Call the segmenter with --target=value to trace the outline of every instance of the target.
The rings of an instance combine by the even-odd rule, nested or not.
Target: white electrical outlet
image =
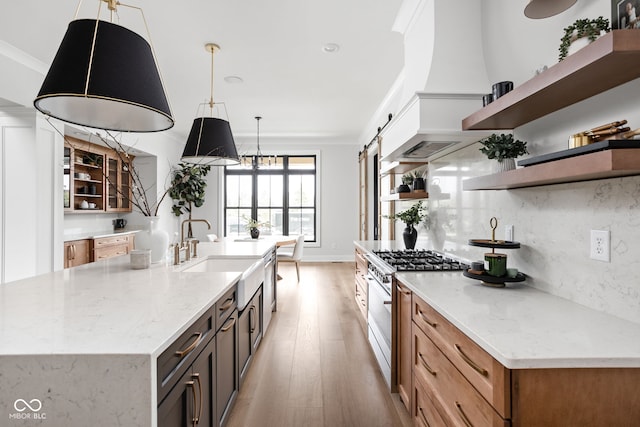
[[[591,230],[590,239],[590,258],[596,260],[607,262],[610,262],[610,232],[605,230]]]
[[[505,241],[513,241],[514,239],[514,226],[512,225],[506,225],[505,228]]]

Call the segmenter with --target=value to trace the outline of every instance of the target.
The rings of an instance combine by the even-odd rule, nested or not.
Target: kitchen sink
[[[194,264],[190,264],[180,271],[187,273],[226,272],[243,272],[238,284],[238,309],[242,310],[251,299],[265,279],[265,271],[263,259],[215,258],[203,258]]]

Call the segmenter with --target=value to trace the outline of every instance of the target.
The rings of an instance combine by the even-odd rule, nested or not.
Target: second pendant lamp
[[[232,165],[240,163],[230,126],[229,121],[219,118],[213,117],[213,109],[215,104],[213,100],[213,85],[214,81],[213,66],[213,59],[215,51],[220,49],[218,45],[211,43],[205,44],[205,49],[211,53],[211,94],[209,104],[211,117],[206,117],[202,116],[195,119],[188,137],[181,159],[184,163],[201,164],[206,164],[214,166],[223,166]]]

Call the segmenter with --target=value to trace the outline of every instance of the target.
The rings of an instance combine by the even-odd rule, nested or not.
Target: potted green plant
[[[559,61],[564,60],[569,54],[570,47],[574,51],[596,40],[602,33],[611,31],[609,20],[601,16],[596,19],[578,19],[571,25],[565,28],[559,49]],[[576,43],[579,39],[581,43]]]
[[[423,171],[419,170],[415,170],[412,174],[413,179],[412,182],[412,187],[414,192],[418,191],[425,191],[426,187],[425,180],[423,175]]]
[[[260,234],[260,227],[270,227],[270,223],[266,222],[260,222],[255,219],[244,216],[242,217],[246,220],[245,227],[250,233],[251,237],[254,239],[258,239]]]
[[[422,201],[418,201],[409,208],[396,214],[385,216],[386,217],[393,220],[400,220],[404,222],[406,226],[405,230],[403,232],[403,240],[407,249],[414,249],[417,239],[417,231],[414,226],[420,223],[427,218],[427,210]]]
[[[172,211],[175,216],[180,216],[185,213],[188,213],[188,220],[192,219],[191,215],[194,207],[201,207],[205,201],[205,189],[207,185],[206,177],[211,168],[211,165],[197,165],[193,164],[179,163],[179,168],[174,171],[170,186],[168,193],[173,201]],[[187,238],[193,238],[191,222],[189,222]]]
[[[488,159],[496,159],[498,163],[497,171],[503,171],[515,169],[515,158],[524,154],[528,154],[526,146],[527,142],[515,140],[512,134],[493,134],[479,142],[483,145],[479,150],[488,157]]]
[[[413,176],[410,174],[404,174],[401,179],[402,180],[402,184],[397,187],[397,192],[400,193],[406,193],[411,192],[411,188],[410,185],[412,184],[413,180]]]

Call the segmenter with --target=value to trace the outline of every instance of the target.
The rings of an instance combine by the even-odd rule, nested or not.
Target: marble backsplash
[[[616,316],[640,323],[640,261],[637,255],[640,251],[640,176],[599,180],[519,189],[491,191],[462,191],[462,180],[475,176],[490,174],[492,165],[477,149],[481,146],[477,143],[431,162],[429,168],[430,198],[428,203],[430,219],[426,236],[435,248],[471,260],[482,260],[486,249],[466,245],[470,238],[491,238],[490,218],[495,216],[499,221],[495,238],[505,239],[505,225],[514,225],[514,240],[521,242],[521,249],[505,251],[508,256],[508,267],[515,267],[529,276],[527,284],[539,289]],[[611,259],[610,263],[589,259],[590,233],[591,229],[611,231]],[[438,197],[434,184],[439,186],[442,194]]]

